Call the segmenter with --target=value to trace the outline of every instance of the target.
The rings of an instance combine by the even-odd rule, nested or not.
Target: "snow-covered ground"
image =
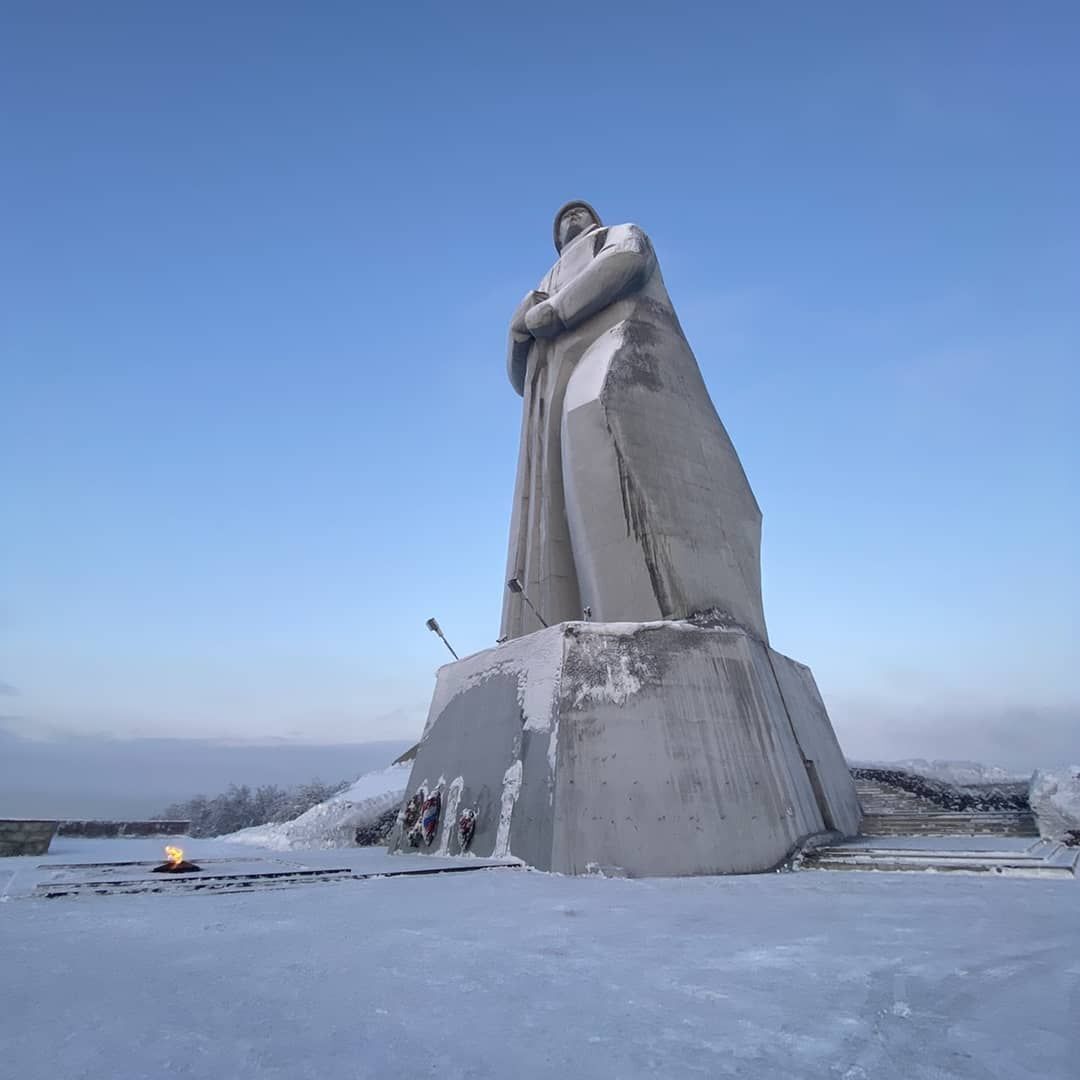
[[[0,906],[0,1074],[23,1080],[184,1077],[241,1080],[331,1080],[367,1077],[833,1077],[843,1080],[1076,1077],[1080,1060],[1080,886],[1075,882],[925,875],[810,872],[750,877],[636,881],[562,877],[518,870],[375,879],[228,895],[95,896],[50,900],[25,897],[17,882],[43,860],[0,861],[0,890],[13,898]],[[48,862],[148,857],[158,846],[150,841],[74,841],[58,838]],[[318,865],[407,865],[376,850],[355,849],[302,856]],[[258,849],[192,840],[191,857],[257,856]]]
[[[357,828],[372,824],[380,815],[402,803],[411,768],[411,761],[365,774],[346,789],[288,822],[255,826],[230,834],[222,839],[281,851],[299,849],[352,845]]]

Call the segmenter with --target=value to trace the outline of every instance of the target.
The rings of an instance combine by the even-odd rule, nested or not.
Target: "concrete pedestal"
[[[829,832],[852,836],[858,830],[860,811],[854,785],[809,669],[783,656],[737,626],[702,627],[688,622],[626,623],[566,623],[516,639],[442,668],[406,794],[440,790],[442,814],[431,844],[414,847],[401,817],[391,836],[390,850],[456,854],[460,848],[456,822],[466,807],[477,811],[470,851],[480,856],[517,856],[536,868],[574,874],[596,871],[642,876],[748,873],[773,869],[809,836]]]

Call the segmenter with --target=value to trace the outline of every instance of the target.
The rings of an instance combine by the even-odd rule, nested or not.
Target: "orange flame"
[[[164,850],[167,858],[170,863],[177,865],[183,861],[183,849],[173,846],[166,846]]]

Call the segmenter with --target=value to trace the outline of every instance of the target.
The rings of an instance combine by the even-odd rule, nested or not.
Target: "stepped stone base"
[[[977,836],[1038,837],[1038,830],[1034,815],[1029,810],[974,810],[954,811],[946,810],[933,801],[881,781],[864,779],[856,781],[856,790],[864,812],[860,833],[867,837],[888,836]]]
[[[944,839],[939,846],[921,846],[918,838],[896,838],[893,845],[866,840],[815,847],[800,854],[794,861],[794,868],[801,870],[831,870],[895,872],[927,871],[940,873],[991,874],[1009,876],[1075,878],[1080,860],[1080,853],[1054,841],[1038,841],[1028,846],[1004,847],[1017,841],[1001,840],[1001,847],[973,846],[980,841],[971,841],[972,846],[948,846]]]
[[[1035,837],[1039,835],[1034,816],[1028,812],[1015,811],[994,813],[955,813],[943,812],[920,814],[865,814],[860,831],[863,836],[986,836]]]
[[[828,832],[843,836],[858,832],[860,810],[853,783],[809,669],[777,653],[741,629],[676,622],[606,624],[569,622],[512,641],[441,668],[424,735],[418,746],[407,793],[440,791],[442,816],[425,852],[455,854],[461,849],[455,822],[466,807],[477,812],[471,851],[480,856],[513,855],[538,868],[572,874],[599,871],[636,877],[759,872],[778,866],[808,837]],[[402,816],[390,837],[391,851],[415,851]]]

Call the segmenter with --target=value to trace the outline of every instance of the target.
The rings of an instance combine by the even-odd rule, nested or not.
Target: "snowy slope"
[[[407,762],[363,775],[348,788],[289,822],[254,826],[220,838],[229,841],[280,850],[348,846],[354,843],[356,829],[373,823],[379,816],[401,804],[412,763]]]

